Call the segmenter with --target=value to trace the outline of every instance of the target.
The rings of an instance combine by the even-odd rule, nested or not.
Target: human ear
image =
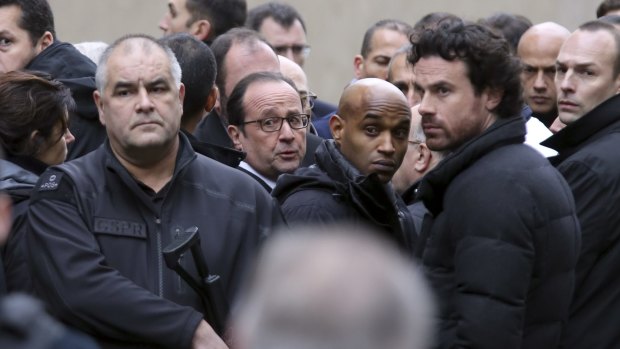
[[[218,98],[218,89],[214,86],[213,86],[209,94],[205,103],[205,107],[204,109],[207,113],[211,112],[215,105]]]
[[[101,124],[105,126],[105,121],[103,104],[100,93],[97,89],[93,93],[93,97],[94,101],[99,113],[99,119]]]
[[[228,134],[232,141],[235,149],[240,150],[238,151],[243,151],[243,146],[241,141],[240,138],[241,133],[238,126],[234,125],[228,125],[227,130]]]
[[[329,123],[329,125],[332,136],[334,140],[338,143],[340,142],[343,136],[344,129],[344,125],[345,121],[339,116],[335,114],[330,118]]]
[[[354,69],[354,73],[356,78],[359,79],[365,74],[363,74],[364,64],[364,58],[360,55],[359,54],[354,57],[354,63],[353,61]]]
[[[420,173],[424,173],[429,168],[431,161],[432,155],[430,150],[425,143],[419,143],[418,146],[418,155],[414,163],[414,169]]]
[[[211,25],[209,21],[205,19],[204,19],[196,21],[192,25],[193,29],[189,29],[193,36],[194,36],[199,40],[204,41],[208,38],[211,31]]]
[[[503,97],[504,92],[503,89],[498,88],[495,88],[491,89],[487,89],[486,92],[487,96],[487,100],[485,105],[487,110],[489,111],[493,111],[500,104]]]
[[[47,48],[48,47],[53,44],[54,40],[53,36],[50,31],[46,31],[43,35],[37,42],[36,46],[35,47],[35,51],[37,55]]]

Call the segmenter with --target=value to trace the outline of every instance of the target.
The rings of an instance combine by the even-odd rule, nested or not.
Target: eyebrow
[[[168,85],[168,83],[166,79],[162,77],[159,77],[154,80],[147,82],[143,85],[148,88],[160,84],[164,84]],[[121,88],[129,88],[133,87],[137,85],[135,82],[125,81],[119,81],[114,84],[114,89]]]
[[[588,62],[584,63],[579,63],[574,65],[575,68],[583,69],[584,68],[592,67],[596,67],[596,64],[593,62]],[[556,65],[558,65],[567,66],[568,64],[569,63],[558,61],[556,61]]]
[[[444,80],[441,80],[428,85],[426,90],[436,89],[437,87],[444,86],[452,87],[454,85],[453,84],[449,82]],[[421,85],[416,82],[414,82],[414,88],[421,90],[425,90]]]
[[[363,120],[369,120],[367,119],[374,120],[380,120],[383,118],[380,116],[375,114],[369,113],[364,115]]]

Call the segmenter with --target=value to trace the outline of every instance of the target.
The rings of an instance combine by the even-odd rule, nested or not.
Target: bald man
[[[370,225],[385,232],[385,236],[407,251],[411,251],[414,229],[405,205],[391,187],[390,181],[403,160],[406,150],[411,118],[411,111],[403,94],[395,86],[383,80],[371,78],[357,81],[345,89],[339,103],[339,113],[330,118],[330,127],[335,139],[324,141],[315,152],[316,166],[298,169],[293,175],[281,175],[272,194],[280,203],[285,216],[289,223],[310,223],[322,225],[334,222],[346,222],[361,226]]]
[[[521,75],[524,102],[532,109],[532,116],[540,120],[548,129],[558,114],[556,102],[557,96],[554,81],[556,59],[562,45],[571,33],[564,26],[551,22],[546,22],[533,26],[524,33],[519,42],[517,53],[522,62],[523,67]]]
[[[319,232],[312,228],[292,229],[269,240],[257,262],[257,267],[243,299],[239,304],[231,327],[238,349],[275,348],[315,349],[338,348],[373,349],[422,349],[431,348],[430,344],[434,331],[434,300],[419,268],[389,245],[373,236],[372,232],[335,225],[327,232]]]
[[[411,108],[412,115],[411,124],[408,140],[408,147],[403,162],[393,177],[393,185],[395,190],[402,195],[407,204],[412,204],[415,189],[420,179],[428,172],[434,168],[443,157],[443,152],[430,150],[426,144],[426,139],[421,124],[421,116],[418,111],[419,105]]]
[[[392,56],[388,69],[387,81],[393,84],[402,91],[402,92],[406,97],[409,104],[412,107],[420,102],[420,96],[415,93],[414,88],[414,84],[415,76],[413,72],[413,67],[407,60],[407,56],[412,46],[409,44],[402,47]]]
[[[300,66],[289,58],[282,56],[278,56],[280,64],[280,70],[282,75],[293,81],[299,94],[304,112],[312,116],[312,111],[316,97],[309,89],[307,76]],[[307,129],[308,133],[306,136],[306,152],[302,162],[301,166],[311,166],[314,162],[314,153],[322,141],[322,138],[316,135],[316,131],[311,123]]]

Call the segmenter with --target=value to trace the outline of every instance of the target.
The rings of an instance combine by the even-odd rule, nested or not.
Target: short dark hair
[[[68,113],[75,109],[75,103],[71,95],[71,91],[61,83],[52,79],[46,73],[13,71],[0,75],[0,142],[4,150],[9,154],[17,156],[34,156],[46,145],[63,137],[68,127]],[[40,139],[32,142],[30,137],[33,131],[39,131]],[[50,139],[57,135],[52,133],[57,130],[57,124],[61,125],[61,132],[58,139]]]
[[[599,5],[596,11],[596,15],[598,19],[599,18],[609,13],[607,12],[613,11],[620,10],[620,0],[603,0]]]
[[[219,90],[221,106],[224,111],[225,116],[226,114],[225,107],[227,104],[226,102],[228,97],[225,90],[226,75],[226,67],[224,63],[225,59],[233,44],[246,43],[252,45],[261,42],[272,48],[272,46],[256,31],[246,28],[234,28],[216,39],[211,46],[212,51],[215,57],[217,68],[217,74],[215,82]]]
[[[503,35],[510,45],[513,52],[517,52],[518,43],[521,37],[533,24],[526,16],[500,12],[479,20],[480,24],[488,26],[498,34]]]
[[[214,56],[211,50],[206,44],[187,33],[179,33],[166,36],[157,41],[169,47],[175,55],[181,67],[182,73],[181,81],[185,86],[185,97],[183,103],[183,119],[198,113],[205,108],[205,103],[214,85],[217,70]]]
[[[22,13],[19,23],[18,22],[19,27],[27,31],[33,45],[36,45],[38,40],[44,35],[46,31],[50,32],[54,38],[56,37],[53,14],[47,0],[0,0],[0,7],[13,6],[13,5],[17,6],[21,9]]]
[[[187,24],[189,26],[193,23],[202,19],[206,19],[211,23],[212,31],[206,41],[210,43],[217,37],[225,33],[232,28],[244,26],[247,14],[247,5],[246,0],[186,0],[186,7],[191,17]]]
[[[487,27],[479,24],[468,24],[458,21],[441,21],[435,28],[416,31],[412,37],[412,50],[408,60],[414,65],[422,58],[432,56],[438,56],[445,60],[450,61],[461,60],[467,68],[467,75],[477,94],[482,93],[486,88],[503,90],[502,100],[493,111],[499,117],[510,117],[519,114],[522,106],[520,74],[521,68],[519,61],[512,53],[507,41]]]
[[[615,43],[616,51],[614,56],[615,58],[613,74],[616,78],[620,72],[620,34],[614,25],[607,22],[600,20],[595,20],[584,23],[578,27],[578,30],[583,31],[592,32],[601,31],[605,31],[612,35]]]
[[[234,88],[228,100],[227,105],[229,124],[233,125],[242,126],[242,124],[245,120],[245,110],[243,104],[243,99],[247,90],[252,84],[260,82],[277,82],[281,81],[286,83],[292,87],[296,92],[297,89],[292,81],[280,73],[268,72],[256,72],[244,77]]]
[[[414,24],[413,29],[414,31],[423,29],[424,28],[430,28],[435,25],[439,22],[447,18],[453,19],[460,20],[460,17],[450,13],[446,12],[431,12],[424,16]]]
[[[256,6],[248,12],[246,23],[246,27],[258,31],[260,28],[264,20],[271,17],[278,24],[285,28],[289,28],[294,24],[295,20],[299,20],[305,33],[306,32],[306,28],[304,20],[295,8],[287,4],[276,2],[270,2]]]
[[[410,25],[402,21],[393,19],[385,19],[377,22],[367,29],[364,36],[362,45],[360,53],[361,53],[362,57],[366,58],[372,49],[371,44],[373,37],[375,32],[380,29],[384,29],[396,31],[408,36],[411,34],[412,28]]]

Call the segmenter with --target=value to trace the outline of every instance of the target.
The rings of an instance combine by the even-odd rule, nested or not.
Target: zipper
[[[164,292],[163,269],[163,258],[161,228],[161,219],[156,216],[155,221],[157,229],[156,233],[157,237],[157,250],[158,272],[158,277],[159,291],[158,295],[163,298],[164,296]]]

